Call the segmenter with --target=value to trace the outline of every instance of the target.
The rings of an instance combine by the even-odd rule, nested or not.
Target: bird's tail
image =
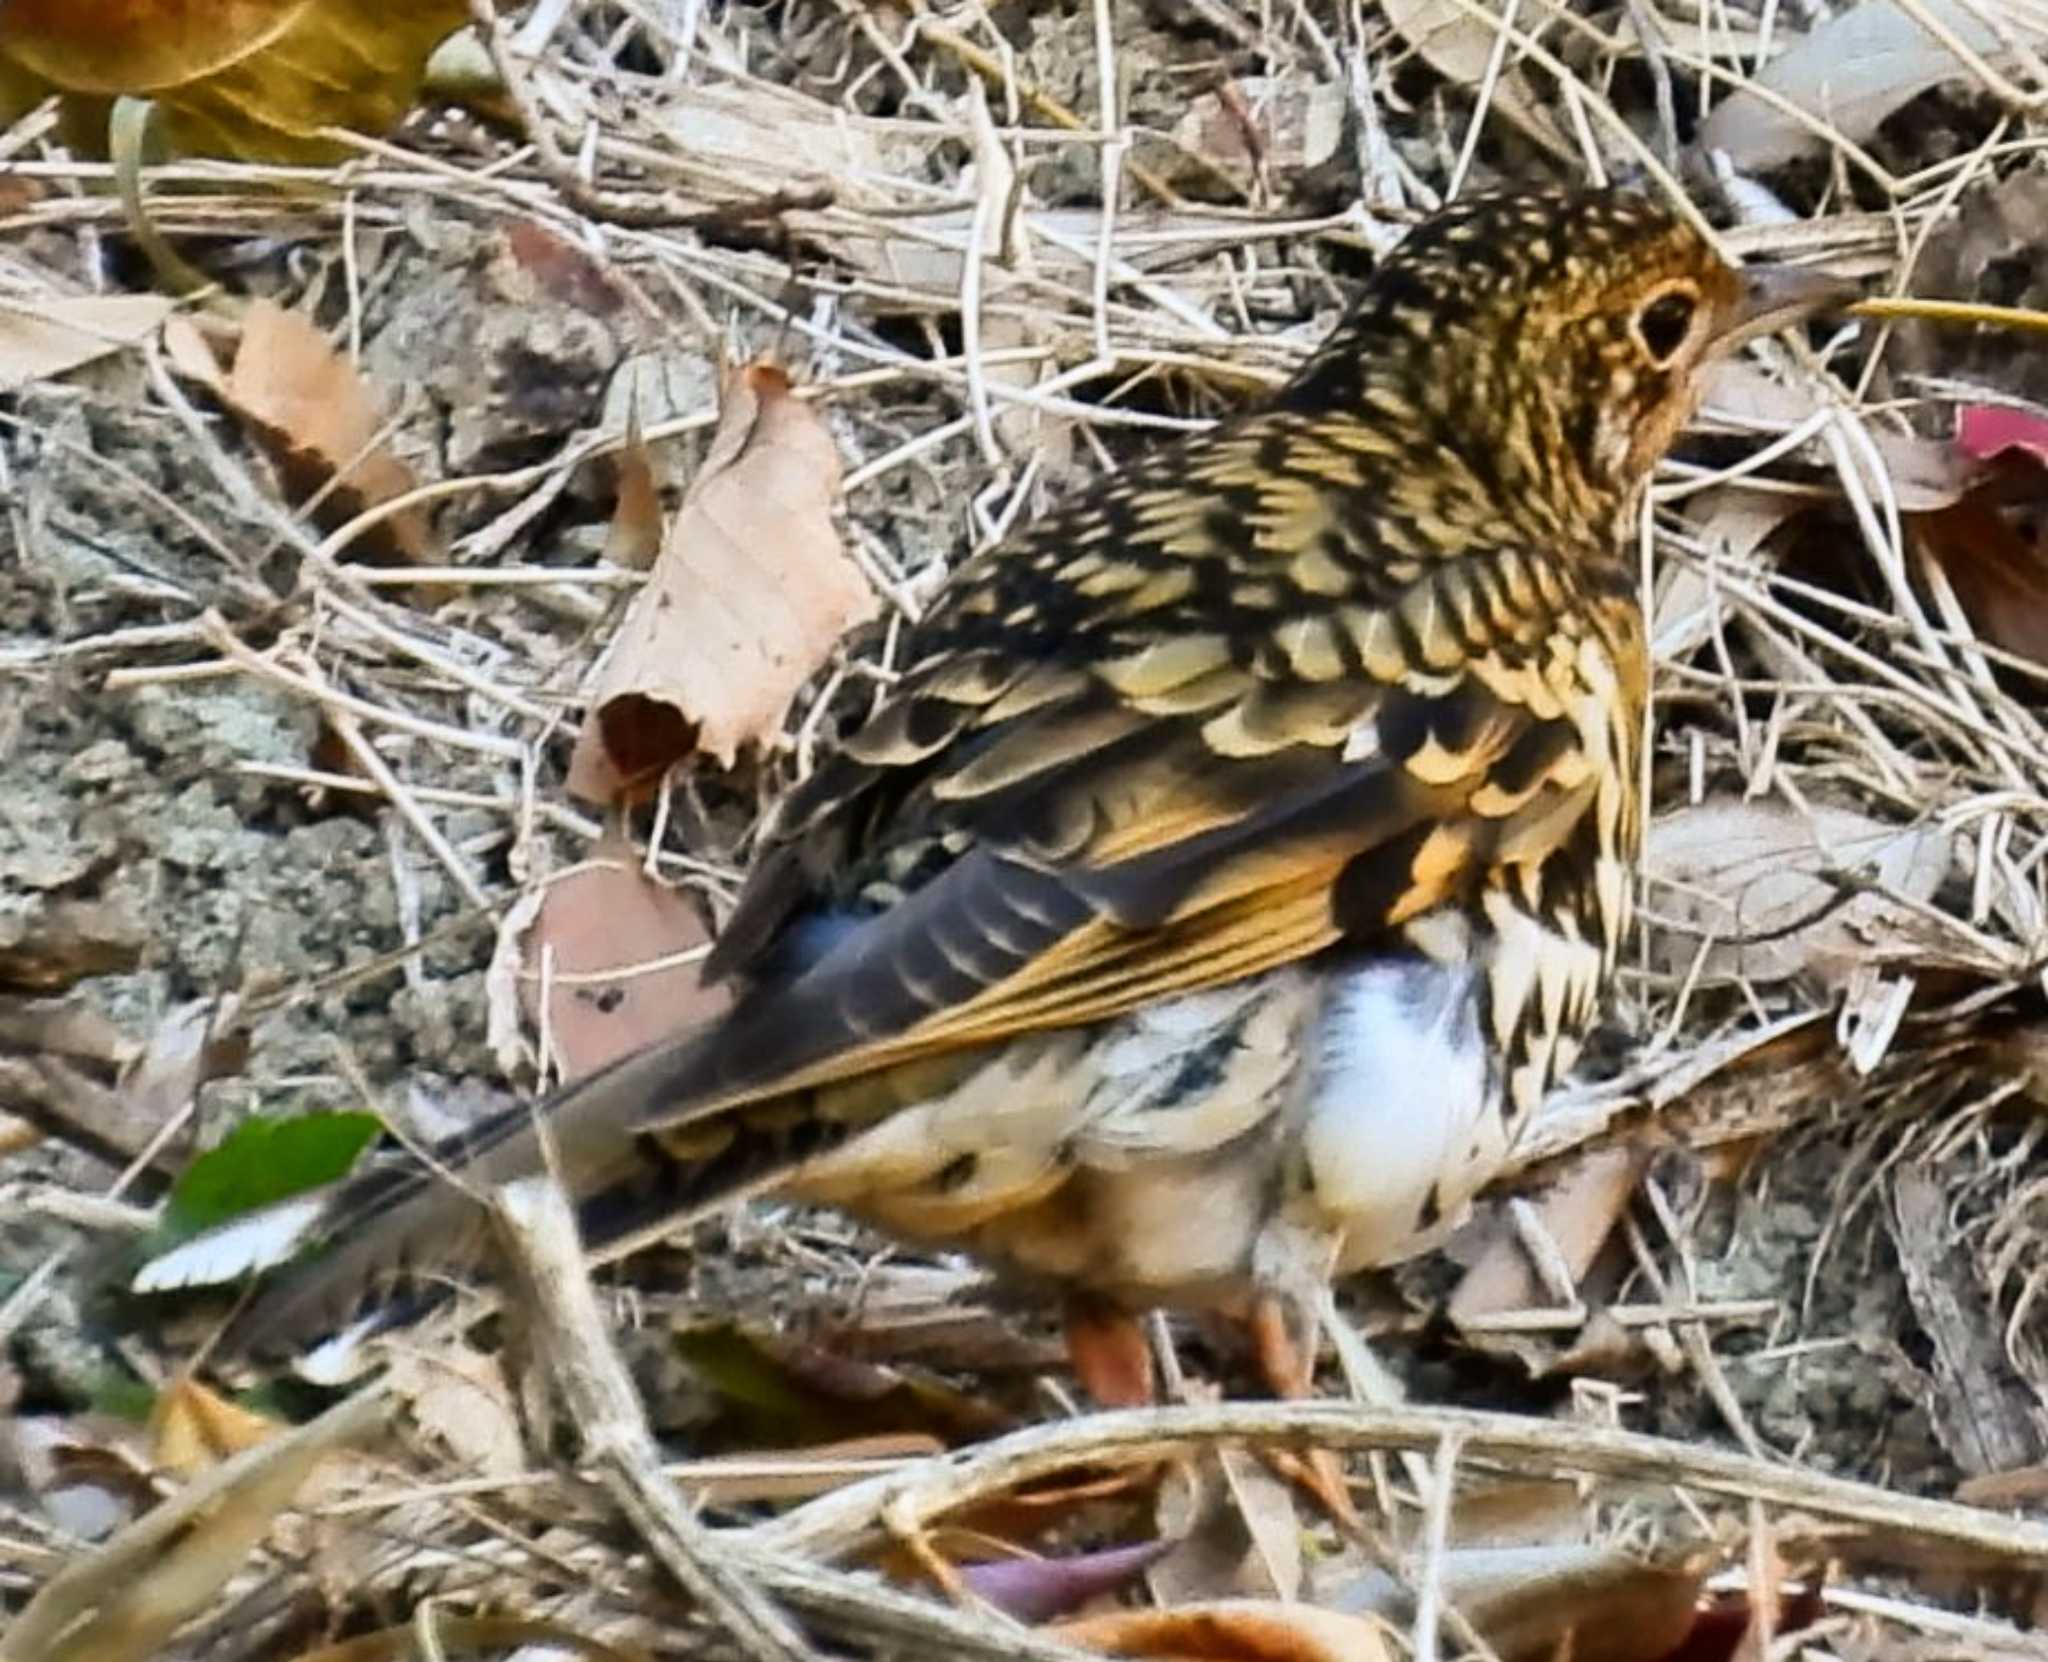
[[[586,1245],[599,1258],[617,1257],[698,1215],[773,1181],[834,1141],[838,1124],[801,1112],[769,1112],[772,1103],[753,1101],[746,1113],[721,1113],[707,1100],[701,1120],[692,1120],[692,1102],[703,1094],[703,1037],[694,1033],[659,1043],[565,1087],[541,1103],[508,1109],[426,1151],[383,1157],[341,1181],[230,1221],[148,1262],[133,1281],[137,1291],[159,1292],[262,1275],[262,1283],[222,1336],[217,1355],[284,1355],[343,1334],[350,1348],[368,1334],[406,1322],[443,1299],[489,1250],[491,1192],[502,1184],[553,1169],[579,1203]],[[654,1136],[633,1130],[658,1115],[685,1128]]]

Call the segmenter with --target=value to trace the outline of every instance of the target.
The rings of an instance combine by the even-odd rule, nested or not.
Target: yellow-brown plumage
[[[591,1230],[616,1245],[766,1180],[1123,1303],[1222,1300],[1272,1276],[1260,1265],[1289,1230],[1327,1237],[1327,1262],[1371,1262],[1400,1250],[1471,1189],[1575,1051],[1622,944],[1642,823],[1638,755],[1648,666],[1627,545],[1649,470],[1690,414],[1699,364],[1748,334],[1802,316],[1836,289],[1731,269],[1683,222],[1637,196],[1586,191],[1476,199],[1424,225],[1378,270],[1353,314],[1277,398],[1205,435],[1162,448],[961,567],[933,612],[907,635],[906,670],[884,704],[792,793],[710,964],[748,989],[731,1015],[569,1087],[545,1106],[566,1173],[595,1202]],[[343,1185],[328,1216],[333,1249],[259,1299],[243,1330],[274,1338],[341,1313],[381,1276],[443,1254],[475,1224],[463,1195],[402,1164]],[[1472,1068],[1471,1106],[1423,1095],[1455,1120],[1439,1177],[1393,1101],[1345,1105],[1345,1080],[1373,1080],[1372,1032],[1413,991],[1443,1018],[1389,1039]],[[485,1182],[533,1168],[538,1155],[522,1111],[443,1153]],[[1419,1147],[1426,1180],[1375,1195],[1370,1140]]]

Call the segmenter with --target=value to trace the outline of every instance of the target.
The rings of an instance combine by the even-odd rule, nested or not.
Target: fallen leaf
[[[1964,405],[1957,413],[1956,447],[1965,455],[1979,462],[1989,462],[2011,450],[2020,450],[2037,462],[2048,466],[2048,413],[2007,405]]]
[[[282,1422],[248,1410],[189,1377],[179,1377],[159,1393],[151,1415],[149,1428],[154,1462],[159,1468],[186,1477],[193,1477],[232,1456],[259,1445],[286,1428]]]
[[[0,176],[0,216],[10,216],[20,213],[44,197],[48,189],[42,181],[18,176]],[[11,126],[12,118],[0,114],[0,121]],[[0,105],[4,105],[5,93],[0,91]]]
[[[1304,1662],[1392,1662],[1384,1627],[1373,1619],[1302,1605],[1250,1600],[1231,1600],[1159,1610],[1127,1610],[1057,1625],[1048,1630],[1056,1638],[1113,1656],[1152,1659],[1156,1662]]]
[[[2027,406],[1974,404],[1958,410],[1954,448],[1957,458],[1977,468],[1976,489],[1935,513],[1915,515],[1908,526],[1920,549],[1942,569],[1978,635],[1993,645],[2048,666],[2048,557],[2044,557],[2041,507],[2048,494],[2041,469],[2048,464],[2048,415]]]
[[[232,368],[219,390],[222,398],[267,449],[280,470],[288,496],[296,504],[321,494],[320,521],[331,526],[406,494],[418,484],[412,470],[381,441],[384,419],[377,397],[352,364],[307,320],[264,299],[249,306]],[[350,546],[354,554],[385,565],[430,563],[436,556],[434,537],[423,511],[409,507],[386,517]]]
[[[845,555],[831,517],[841,469],[833,439],[809,406],[794,396],[785,372],[758,361],[726,376],[721,420],[709,454],[674,523],[647,585],[635,599],[598,673],[592,708],[570,766],[569,789],[588,800],[604,801],[654,778],[672,764],[700,751],[729,767],[743,748],[776,736],[793,696],[824,663],[844,630],[875,615],[875,599],[858,567]]]
[[[636,853],[624,838],[610,835],[594,846],[588,861],[550,884],[526,943],[519,992],[529,1020],[543,1027],[564,1081],[579,1078],[651,1042],[722,1012],[730,1001],[726,990],[703,986],[696,960],[660,963],[708,946],[709,932],[695,905],[685,896],[646,877]],[[544,1022],[540,1011],[545,958],[548,1001]]]
[[[1914,517],[1909,526],[1915,542],[1943,571],[1977,634],[1992,645],[2048,666],[2048,558],[1998,510],[1979,500],[1965,500],[1938,512]]]
[[[641,431],[638,402],[629,411],[627,435],[615,461],[616,502],[603,553],[605,561],[629,570],[648,570],[660,552],[662,526],[661,503],[650,454]]]
[[[1758,984],[1810,973],[1829,986],[1841,985],[1864,962],[1888,912],[1885,889],[1915,901],[1928,901],[1948,876],[1951,858],[1948,835],[1937,825],[1889,825],[1848,810],[1821,806],[1806,814],[1778,802],[1717,799],[1663,815],[1650,828],[1645,864],[1651,891],[1652,961],[1667,974],[1690,975],[1703,942],[1709,941],[1699,973],[1708,984],[1741,978]],[[1846,890],[1824,874],[1839,874],[1867,888]]]
[[[1972,74],[1968,65],[1894,0],[1864,0],[1813,29],[1754,76],[1755,91],[1740,85],[1717,105],[1699,131],[1703,151],[1723,151],[1740,168],[1767,168],[1825,148],[1829,129],[1854,144],[1866,139],[1894,111],[1928,88]],[[1964,0],[1920,0],[1929,14],[1969,48],[1996,66],[2014,61],[1991,24]],[[2005,21],[2017,36],[2039,42],[2048,37],[2042,25],[2011,9]],[[1806,122],[1786,108],[1788,104],[1812,119]]]
[[[193,81],[265,49],[312,8],[314,0],[8,0],[6,52],[16,60],[68,89],[112,94],[145,93]]]
[[[31,299],[0,297],[0,393],[14,392],[31,382],[59,375],[101,357],[139,345],[162,326],[174,303],[169,298],[155,295],[114,295]]]
[[[1632,1147],[1588,1149],[1573,1159],[1561,1176],[1546,1188],[1535,1204],[1536,1215],[1577,1285],[1625,1211],[1648,1159],[1645,1152]],[[1446,1308],[1451,1321],[1462,1328],[1490,1315],[1541,1308],[1555,1302],[1538,1278],[1525,1247],[1513,1229],[1501,1227],[1459,1281]]]
[[[416,98],[428,56],[438,43],[468,19],[462,0],[428,0],[417,6],[393,7],[369,0],[6,0],[6,32],[0,52],[63,96],[65,130],[74,142],[104,150],[108,99],[126,94],[149,95],[159,108],[165,142],[177,154],[313,163],[341,160],[353,151],[326,131],[335,127],[379,135],[395,125]]]
[[[137,1427],[104,1415],[20,1414],[0,1411],[0,1457],[19,1495],[33,1498],[45,1515],[63,1531],[80,1540],[100,1540],[156,1503],[161,1496],[158,1481],[145,1454],[136,1448]]]
[[[1303,1571],[1299,1522],[1292,1488],[1247,1450],[1220,1448],[1169,1465],[1162,1480],[1156,1505],[1156,1533],[1174,1546],[1146,1575],[1151,1592],[1160,1604],[1175,1608],[1207,1600],[1238,1597],[1293,1599],[1299,1592]]]
[[[353,1396],[305,1426],[275,1436],[214,1467],[92,1552],[75,1556],[48,1579],[0,1638],[0,1662],[141,1662],[160,1656],[176,1628],[205,1608],[244,1564],[250,1551],[328,1454],[375,1428],[387,1410],[388,1400],[374,1387]]]
[[[462,1470],[484,1476],[511,1476],[523,1471],[528,1463],[518,1415],[499,1359],[458,1345],[425,1348],[411,1345],[392,1348],[387,1376],[393,1392],[405,1402],[424,1436],[444,1448]]]
[[[531,279],[533,286],[554,301],[604,318],[621,311],[626,301],[614,278],[590,252],[534,221],[516,218],[504,230],[504,250],[512,265]]]
[[[1722,360],[1706,376],[1698,425],[1705,430],[1784,433],[1806,422],[1826,408],[1816,387],[1779,380],[1748,360]],[[1873,424],[1865,428],[1882,464],[1887,487],[1903,512],[1929,512],[1948,506],[1963,497],[1972,469],[1951,443]]]
[[[1053,1558],[1029,1556],[993,1560],[963,1567],[961,1575],[968,1588],[1014,1619],[1036,1625],[1071,1611],[1091,1599],[1120,1590],[1171,1548],[1171,1542],[1152,1541]]]
[[[1381,0],[1381,9],[1390,25],[1436,72],[1455,85],[1471,91],[1483,83],[1499,30],[1456,0]],[[1506,69],[1495,85],[1493,108],[1557,155],[1570,153],[1553,117],[1531,93],[1514,62],[1516,51],[1511,41]]]
[[[1659,1662],[1690,1636],[1696,1621],[1705,1568],[1695,1561],[1647,1562],[1610,1546],[1564,1542],[1515,1547],[1451,1548],[1440,1569],[1443,1598],[1462,1613],[1506,1662],[1547,1662],[1566,1655],[1574,1662]],[[1332,1595],[1329,1602],[1348,1612],[1369,1613],[1400,1628],[1413,1620],[1413,1592],[1383,1571],[1374,1569]]]
[[[203,1083],[240,1072],[248,1057],[249,1035],[238,1027],[240,1000],[232,994],[189,1002],[166,1014],[158,1023],[141,1053],[125,1068],[118,1085],[142,1118],[156,1125],[166,1125],[187,1108]]]
[[[944,1446],[962,1444],[1010,1429],[1010,1419],[988,1403],[921,1370],[906,1370],[850,1359],[832,1350],[749,1322],[723,1321],[681,1329],[672,1336],[672,1350],[707,1395],[704,1422],[693,1431],[693,1445],[702,1448],[799,1448],[880,1435],[921,1434]]]
[[[333,1181],[346,1173],[381,1127],[376,1115],[360,1112],[322,1112],[282,1117],[257,1115],[243,1121],[217,1146],[193,1161],[179,1177],[166,1203],[158,1230],[145,1249],[156,1254],[227,1222]]]

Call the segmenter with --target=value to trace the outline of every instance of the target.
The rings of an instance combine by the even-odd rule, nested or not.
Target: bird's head
[[[1501,502],[1570,524],[1613,523],[1633,505],[1656,463],[1698,406],[1702,369],[1737,345],[1854,298],[1855,287],[1837,278],[1787,267],[1733,267],[1692,225],[1658,202],[1628,190],[1485,194],[1454,205],[1417,228],[1376,270],[1352,315],[1295,385],[1323,383],[1321,398],[1362,409],[1381,425],[1414,424],[1413,440],[1456,453]]]

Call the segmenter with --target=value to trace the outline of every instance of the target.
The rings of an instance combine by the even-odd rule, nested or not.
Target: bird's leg
[[[1314,1395],[1314,1378],[1322,1331],[1322,1309],[1339,1244],[1321,1233],[1276,1220],[1258,1244],[1256,1270],[1257,1285],[1244,1316],[1262,1379],[1280,1400],[1306,1400]],[[1342,1526],[1361,1530],[1364,1524],[1350,1498],[1341,1462],[1331,1449],[1314,1449],[1299,1461],[1290,1456],[1276,1457],[1275,1466],[1310,1492]]]
[[[1095,1402],[1105,1408],[1150,1406],[1158,1399],[1151,1350],[1142,1320],[1111,1302],[1083,1292],[1070,1293],[1065,1304],[1065,1336],[1070,1360],[1081,1384]]]
[[[1319,1332],[1312,1310],[1305,1310],[1298,1301],[1278,1292],[1264,1291],[1255,1294],[1247,1320],[1260,1375],[1274,1395],[1283,1400],[1304,1400],[1312,1396]],[[1305,1333],[1293,1330],[1305,1325]]]

